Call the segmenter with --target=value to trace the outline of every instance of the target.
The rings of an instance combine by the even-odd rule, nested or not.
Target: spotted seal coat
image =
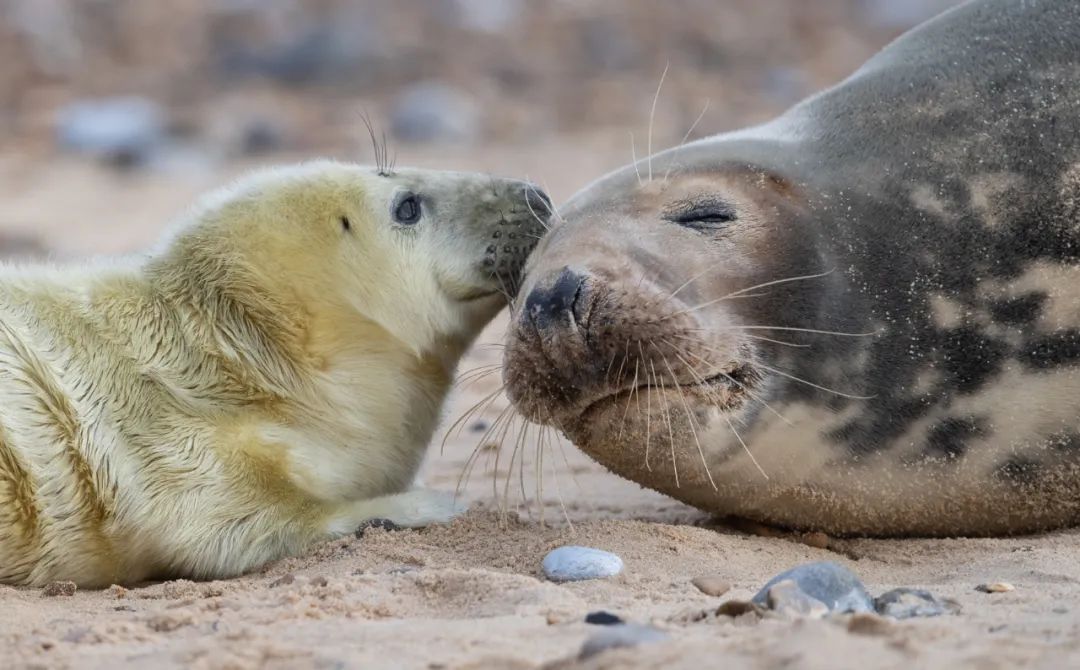
[[[771,122],[668,150],[607,175],[574,196],[528,266],[521,305],[507,339],[504,375],[511,398],[525,416],[560,428],[587,453],[614,472],[706,510],[793,528],[842,534],[897,535],[1007,534],[1059,527],[1080,520],[1080,3],[1064,0],[977,0],[955,8],[900,37],[840,84],[807,99]]]
[[[352,532],[373,517],[410,527],[447,520],[460,511],[452,495],[418,487],[413,483],[460,355],[513,291],[526,256],[539,237],[549,201],[525,183],[474,174],[370,167],[318,161],[256,173],[205,199],[155,251],[141,258],[75,267],[7,266],[0,269],[0,583],[34,585],[65,579],[90,587],[167,577],[222,578],[306,549],[317,542]]]

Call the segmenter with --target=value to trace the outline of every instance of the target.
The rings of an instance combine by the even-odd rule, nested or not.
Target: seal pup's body
[[[460,511],[449,494],[411,488],[459,357],[502,304],[539,232],[547,201],[523,184],[477,175],[403,169],[393,174],[348,164],[317,162],[255,174],[206,199],[157,250],[142,259],[77,268],[7,267],[0,272],[0,583],[35,584],[61,579],[92,587],[161,577],[224,578],[354,530],[373,517],[412,527],[447,520]],[[525,240],[513,249],[491,244],[511,232]]]
[[[561,427],[584,450],[619,474],[710,511],[801,529],[869,535],[1018,533],[1080,522],[1080,2],[985,0],[964,4],[898,39],[843,82],[761,126],[705,139],[649,158],[599,180],[561,207],[564,220],[542,244],[526,275],[524,308],[508,340],[505,374],[512,397],[526,415]]]

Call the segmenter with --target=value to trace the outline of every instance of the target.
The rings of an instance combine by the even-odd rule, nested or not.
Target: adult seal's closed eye
[[[1076,523],[1080,517],[1080,110],[1080,2],[983,0],[965,4],[903,36],[837,86],[808,99],[770,123],[671,149],[610,174],[573,197],[527,267],[522,304],[508,336],[504,372],[511,399],[527,417],[559,427],[587,453],[618,474],[709,511],[790,527],[844,534],[1000,534],[1033,531]]]
[[[235,575],[273,559],[302,552],[316,542],[351,533],[374,518],[409,528],[449,519],[462,510],[452,496],[412,485],[460,355],[516,289],[523,263],[542,233],[550,202],[529,184],[474,174],[402,169],[395,172],[330,161],[259,172],[208,198],[146,259],[69,268],[11,267],[0,268],[0,582],[22,585],[69,579],[88,587],[167,577],[217,578]]]

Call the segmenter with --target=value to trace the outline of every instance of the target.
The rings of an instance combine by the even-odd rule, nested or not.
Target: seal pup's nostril
[[[542,190],[537,186],[528,182],[518,182],[518,194],[524,201],[526,208],[537,217],[545,220],[551,215],[554,210],[550,197]]]
[[[544,328],[556,323],[568,325],[576,320],[578,315],[575,309],[584,287],[587,276],[575,272],[565,266],[551,286],[534,288],[529,294],[525,303],[525,312],[538,328]]]
[[[541,217],[547,217],[553,212],[553,206],[549,196],[544,192],[534,186],[530,185],[526,188],[525,194],[526,200],[531,210]]]

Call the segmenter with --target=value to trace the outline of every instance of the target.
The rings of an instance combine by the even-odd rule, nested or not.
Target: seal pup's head
[[[559,427],[579,446],[609,468],[638,482],[669,491],[694,479],[706,483],[719,466],[733,456],[745,455],[738,431],[756,418],[763,405],[750,400],[767,398],[786,382],[771,363],[779,333],[758,327],[780,325],[777,314],[788,316],[792,324],[817,308],[817,298],[792,279],[821,271],[821,261],[810,249],[799,223],[804,205],[797,187],[777,175],[750,165],[718,161],[707,152],[689,150],[654,155],[648,181],[645,162],[619,170],[579,192],[564,207],[527,267],[518,310],[507,337],[503,374],[512,402],[529,419]]]
[[[284,332],[297,325],[302,347],[324,353],[357,344],[360,334],[379,329],[415,353],[434,353],[456,363],[456,358],[516,291],[524,262],[544,232],[550,206],[547,196],[526,182],[479,174],[403,168],[394,170],[330,161],[313,162],[259,171],[204,199],[164,242],[152,267],[167,283],[198,281],[194,286],[172,287],[204,307],[231,299],[253,315],[262,312]]]

